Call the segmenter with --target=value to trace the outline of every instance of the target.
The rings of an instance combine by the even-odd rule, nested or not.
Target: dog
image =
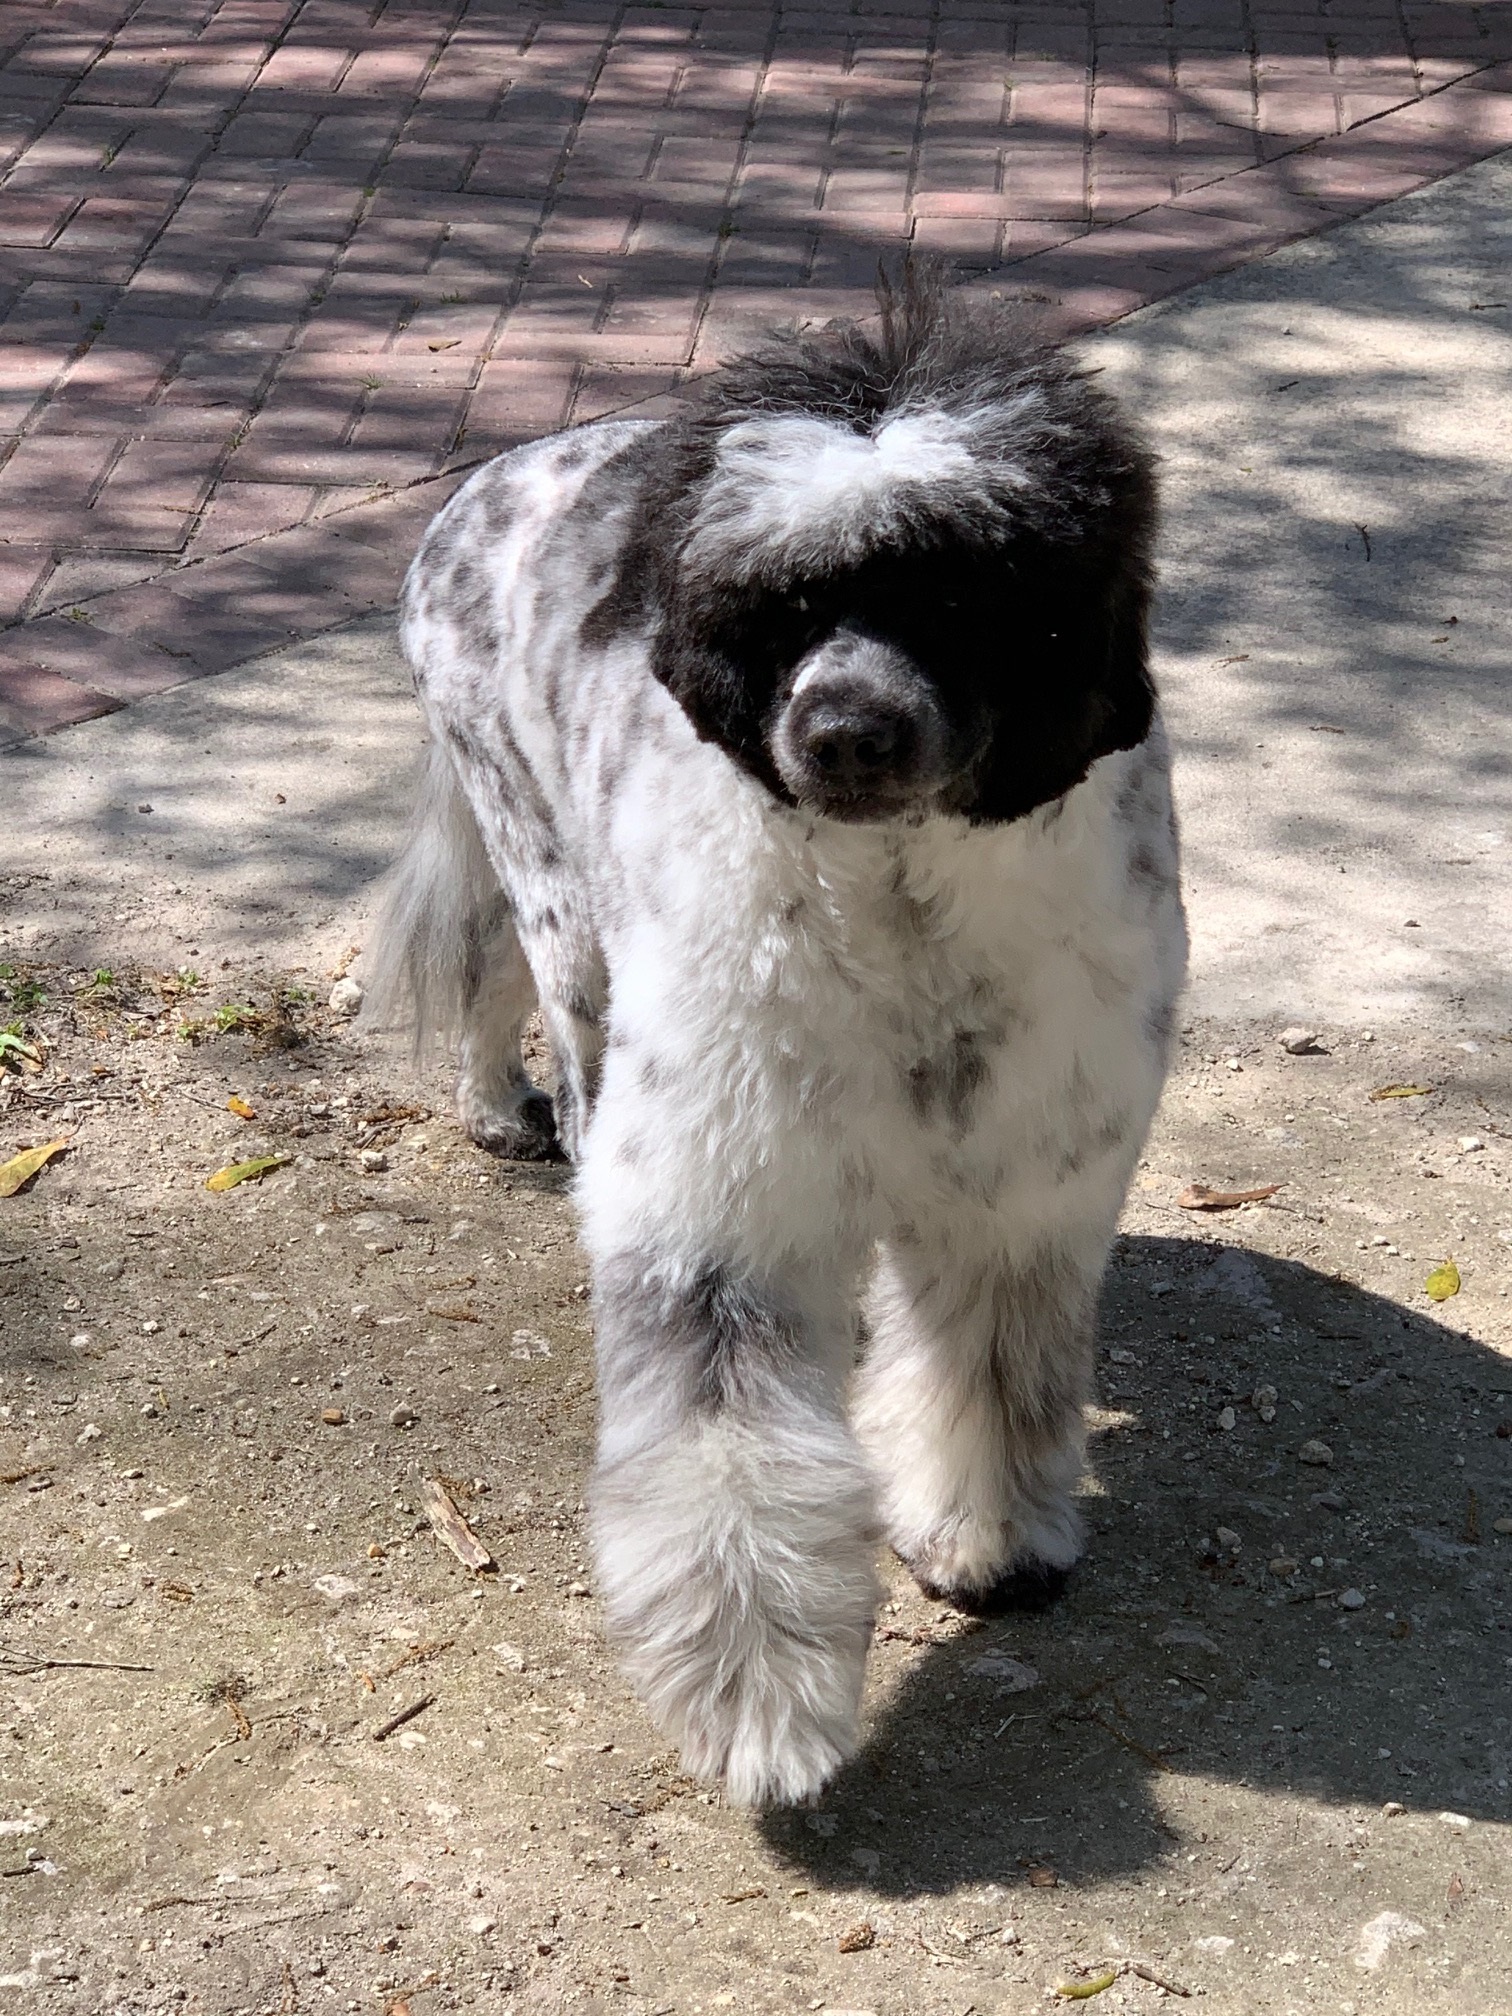
[[[721,1783],[731,1803],[778,1805],[812,1798],[853,1751],[884,1541],[931,1596],[978,1613],[1051,1599],[1082,1548],[1077,1504],[1099,1290],[1119,1211],[1163,1082],[1186,949],[1167,749],[1147,662],[1156,508],[1151,454],[1089,374],[1013,320],[914,272],[881,294],[877,321],[773,341],[712,374],[683,418],[604,420],[509,452],[476,472],[429,526],[403,592],[402,637],[432,736],[417,823],[394,880],[369,990],[460,1036],[459,1115],[472,1139],[506,1157],[569,1157],[591,1266],[602,1423],[591,1500],[598,1592],[627,1676],[692,1773]],[[558,1065],[555,1102],[526,1077],[519,1033],[537,1003]]]

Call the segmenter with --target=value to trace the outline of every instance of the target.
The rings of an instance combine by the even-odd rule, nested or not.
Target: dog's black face
[[[684,591],[666,612],[655,649],[657,671],[707,739],[714,740],[780,796],[835,818],[866,822],[934,808],[982,820],[1011,820],[1071,789],[1100,755],[1141,742],[1150,726],[1154,694],[1145,668],[1143,592],[1088,555],[1054,554],[1025,544],[1019,548],[961,546],[883,553],[779,591],[749,584],[713,593],[707,581]]]
[[[959,313],[935,293],[874,340],[854,331],[750,359],[719,374],[700,416],[629,452],[646,457],[647,474],[615,588],[588,620],[589,635],[645,620],[654,670],[698,729],[784,801],[854,823],[944,810],[979,821],[1010,821],[1065,794],[1101,756],[1144,740],[1155,705],[1145,646],[1155,505],[1150,461],[1108,400],[1062,355],[1032,346],[1002,318]]]

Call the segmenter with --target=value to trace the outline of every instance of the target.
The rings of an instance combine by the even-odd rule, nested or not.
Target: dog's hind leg
[[[390,880],[366,965],[365,1019],[378,1024],[411,1021],[418,1045],[429,1035],[460,1036],[461,1065],[456,1094],[460,1120],[474,1140],[497,1153],[523,1159],[544,1159],[559,1153],[550,1097],[530,1083],[521,1057],[520,1031],[536,1000],[535,985],[521,945],[516,916],[443,733],[431,744],[411,832]]]
[[[521,1052],[521,1030],[536,1001],[535,983],[508,913],[500,917],[482,949],[481,969],[464,1023],[455,1098],[459,1119],[474,1143],[511,1160],[561,1159],[551,1097],[529,1080]]]
[[[1103,1255],[1048,1249],[1019,1260],[954,1252],[944,1236],[925,1250],[910,1240],[885,1246],[867,1299],[871,1344],[858,1381],[856,1425],[875,1467],[889,1541],[927,1593],[973,1611],[1040,1607],[1059,1593],[1080,1551],[1082,1527],[1073,1496],[1083,1468],[1084,1404],[1090,1395],[1095,1315]]]

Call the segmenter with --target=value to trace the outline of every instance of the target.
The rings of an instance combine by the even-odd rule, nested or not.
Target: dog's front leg
[[[857,1427],[875,1465],[888,1539],[927,1592],[973,1612],[1039,1606],[1058,1594],[1081,1549],[1082,1523],[1074,1501],[1083,1466],[1084,1404],[1090,1396],[1093,1337],[1103,1246],[1085,1239],[1083,1252],[1047,1248],[1029,1259],[980,1253],[942,1228],[928,1246],[893,1242],[883,1247],[867,1306],[872,1342],[857,1385]]]
[[[592,1495],[599,1579],[609,1627],[631,1681],[694,1775],[722,1781],[731,1802],[747,1805],[791,1804],[817,1792],[856,1746],[863,1671],[876,1597],[877,1528],[869,1476],[844,1418],[843,1395],[855,1330],[830,1286],[809,1294],[795,1279],[763,1279],[731,1259],[599,1248],[595,1294],[601,1391],[600,1457]]]

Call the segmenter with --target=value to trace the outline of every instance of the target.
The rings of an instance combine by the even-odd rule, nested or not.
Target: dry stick
[[[448,1649],[456,1642],[452,1639],[437,1641],[424,1641],[411,1646],[407,1652],[378,1674],[378,1678],[383,1679],[391,1677],[407,1666],[424,1662]]]
[[[1114,1737],[1118,1742],[1152,1766],[1164,1772],[1170,1772],[1174,1769],[1167,1759],[1123,1732],[1101,1715],[1095,1711],[1087,1719]]]
[[[1128,1962],[1128,1971],[1156,1986],[1166,1993],[1183,1998],[1189,1998],[1193,1992],[1190,1988],[1174,1983],[1143,1963]]]
[[[380,1743],[401,1727],[435,1704],[436,1696],[427,1694],[401,1710],[372,1732],[373,1740]]]
[[[157,1669],[148,1665],[80,1659],[60,1659],[36,1657],[26,1653],[0,1648],[0,1666],[6,1666],[13,1670],[19,1665],[24,1671],[75,1669],[151,1673]]]

